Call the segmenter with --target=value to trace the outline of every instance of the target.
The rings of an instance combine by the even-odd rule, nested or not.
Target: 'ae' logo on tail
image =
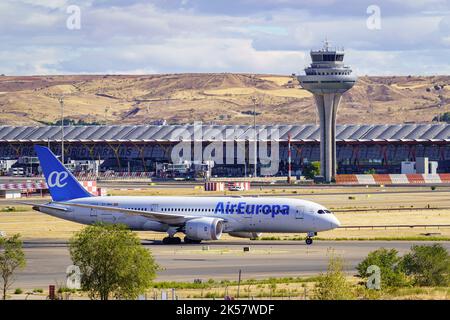
[[[63,182],[68,178],[68,173],[64,171],[62,172],[52,171],[48,176],[47,183],[48,187],[56,187],[61,188],[67,185],[67,182]]]

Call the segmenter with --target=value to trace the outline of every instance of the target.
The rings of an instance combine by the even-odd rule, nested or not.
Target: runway
[[[315,275],[326,270],[329,256],[331,252],[344,258],[347,271],[351,274],[355,272],[355,267],[369,252],[381,247],[397,249],[402,254],[408,251],[412,245],[430,243],[428,242],[392,241],[315,241],[313,245],[307,246],[301,241],[235,241],[209,242],[199,245],[181,245],[165,246],[160,242],[144,242],[145,247],[151,250],[157,263],[163,268],[158,273],[156,281],[187,281],[191,282],[195,279],[201,279],[205,281],[211,278],[217,280],[227,279],[236,280],[240,269],[243,279]],[[18,273],[13,288],[31,289],[36,288],[45,288],[50,284],[64,285],[66,268],[71,264],[67,243],[41,240],[24,242],[24,249],[27,260],[27,267]],[[440,242],[449,250],[450,242]],[[250,247],[250,252],[244,252],[243,247]]]

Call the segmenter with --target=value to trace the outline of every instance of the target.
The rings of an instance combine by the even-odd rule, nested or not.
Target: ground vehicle
[[[244,187],[243,187],[239,185],[233,185],[229,187],[229,191],[244,191]]]

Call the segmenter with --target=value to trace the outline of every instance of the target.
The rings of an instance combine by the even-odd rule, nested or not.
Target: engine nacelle
[[[244,238],[255,239],[261,236],[262,233],[252,232],[229,232],[228,234],[233,237]]]
[[[221,237],[223,229],[223,222],[221,219],[215,218],[202,217],[187,221],[185,227],[185,233],[188,238],[194,240],[217,240]]]

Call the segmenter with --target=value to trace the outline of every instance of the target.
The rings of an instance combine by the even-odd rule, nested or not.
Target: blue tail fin
[[[49,149],[43,146],[35,145],[34,148],[39,160],[48,187],[53,200],[56,201],[64,201],[79,198],[90,197],[92,196],[76,179],[63,165]]]

